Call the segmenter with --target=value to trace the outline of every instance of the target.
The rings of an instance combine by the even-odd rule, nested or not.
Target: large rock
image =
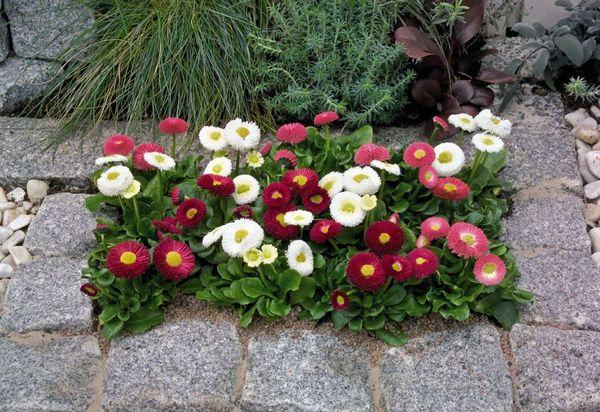
[[[388,349],[381,365],[381,377],[383,398],[386,409],[391,412],[400,411],[452,411],[467,410],[512,411],[512,391],[509,373],[500,345],[500,334],[494,327],[487,325],[471,325],[452,330],[432,333],[408,342],[405,347]]]
[[[246,380],[241,399],[242,409],[246,411],[347,411],[374,411],[374,403],[368,382],[369,372],[369,353],[346,345],[338,338],[302,331],[297,333],[287,332],[279,336],[261,336],[250,339],[248,353],[249,359]]]
[[[25,106],[44,89],[49,81],[56,75],[60,68],[57,64],[40,60],[17,58],[19,57],[11,57],[0,64],[0,114],[12,113],[21,109]]]
[[[54,60],[60,57],[62,52],[69,46],[71,42],[90,28],[93,22],[93,12],[76,0],[4,0],[5,10],[9,20],[14,49],[17,55],[21,57]]]
[[[82,283],[81,276],[81,270],[85,265],[85,261],[65,258],[47,258],[20,265],[12,275],[4,300],[4,313],[0,321],[0,331],[13,332],[45,331],[49,330],[82,332],[90,330],[92,325],[92,307],[90,299],[81,293],[79,288]]]
[[[51,339],[45,339],[40,343],[27,343],[0,338],[0,408],[4,411],[85,411],[92,405],[95,391],[94,382],[99,370],[100,352],[97,340],[93,337],[62,337]]]
[[[600,410],[600,344],[600,333],[588,331],[563,330],[546,327],[532,327],[516,324],[511,333],[511,345],[514,358],[516,384],[520,406],[525,411],[596,411]]]
[[[102,404],[105,410],[114,411],[139,410],[231,410],[235,399],[236,376],[242,360],[242,351],[236,330],[233,324],[227,323],[214,324],[207,321],[186,319],[177,321],[171,320],[141,335],[128,335],[117,338],[111,345],[106,366]]]
[[[10,48],[8,34],[8,24],[4,17],[0,15],[0,63],[4,61],[7,57],[9,53]]]

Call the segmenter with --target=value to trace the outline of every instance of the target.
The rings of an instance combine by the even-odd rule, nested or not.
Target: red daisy
[[[319,220],[313,224],[309,232],[310,240],[316,243],[324,243],[329,240],[335,237],[343,230],[343,226],[339,223],[333,220]]]
[[[279,141],[288,143],[292,144],[296,144],[306,140],[307,134],[307,130],[305,126],[299,123],[288,123],[290,124],[285,124],[280,127],[277,132],[277,138]]]
[[[333,122],[339,120],[339,118],[338,114],[332,111],[324,111],[326,112],[322,112],[315,116],[314,121],[314,125],[317,126],[322,126]]]
[[[171,198],[173,205],[177,206],[178,205],[184,200],[184,195],[182,191],[178,187],[174,187],[171,191]]]
[[[433,147],[426,143],[422,142],[416,142],[411,144],[406,148],[404,152],[403,159],[408,165],[414,168],[431,165],[435,159],[436,156]]]
[[[430,239],[429,239],[425,236],[422,234],[420,234],[417,239],[416,242],[416,247],[419,248],[423,248],[429,246],[431,243]]]
[[[340,290],[336,290],[331,293],[331,303],[335,311],[341,311],[347,309],[350,305],[350,300],[348,294],[345,292]]]
[[[81,285],[80,290],[83,293],[88,296],[93,297],[97,296],[98,293],[98,289],[95,284],[91,283],[92,282],[88,282]]]
[[[286,205],[291,201],[292,195],[290,190],[288,186],[281,182],[273,182],[266,187],[263,192],[263,201],[267,206],[272,207],[280,207]]]
[[[150,255],[148,249],[142,244],[136,241],[126,241],[116,245],[109,250],[106,259],[107,267],[111,273],[118,277],[126,279],[132,279],[140,276],[145,273],[148,268],[150,261]]]
[[[161,220],[152,220],[152,224],[155,228],[161,232],[173,234],[180,234],[181,232],[180,228],[177,226],[179,222],[176,217],[166,217]]]
[[[331,202],[331,199],[328,193],[324,188],[317,186],[313,191],[302,197],[302,203],[305,208],[309,211],[315,214],[319,214],[325,211],[329,206]]]
[[[189,247],[183,242],[174,240],[168,238],[158,243],[154,250],[153,259],[158,271],[166,278],[175,281],[184,279],[190,276],[194,268],[195,262],[195,258],[193,253]]]
[[[470,190],[469,186],[464,182],[457,178],[451,177],[444,177],[438,179],[436,186],[431,189],[433,195],[439,198],[446,200],[462,200],[469,196]]]
[[[418,175],[418,179],[420,183],[428,189],[431,189],[435,187],[437,183],[439,178],[437,170],[430,166],[423,166],[419,168]]]
[[[412,275],[417,278],[424,278],[429,276],[437,271],[438,267],[438,258],[436,254],[428,249],[424,248],[416,249],[409,252],[406,258],[412,265],[413,268]]]
[[[180,118],[173,117],[169,117],[162,120],[159,124],[159,129],[161,133],[167,134],[174,135],[186,133],[188,129],[188,123],[184,120]]]
[[[449,126],[447,122],[442,118],[439,116],[434,116],[432,119],[433,123],[437,125],[443,129],[444,131],[448,131],[450,127]]]
[[[389,221],[398,225],[400,224],[400,218],[398,213],[396,211],[389,216],[388,221]]]
[[[178,208],[176,214],[176,218],[183,227],[187,228],[191,228],[196,227],[205,216],[206,214],[207,208],[204,202],[199,199],[192,198],[184,200]]]
[[[285,165],[283,166],[289,169],[289,168],[296,167],[297,163],[297,156],[292,152],[288,150],[280,150],[274,155],[274,160],[279,163]]]
[[[479,258],[485,255],[488,251],[488,240],[484,232],[479,228],[471,224],[464,222],[455,222],[450,228],[447,234],[447,242],[449,250],[458,256],[468,258],[472,257]]]
[[[383,262],[375,254],[367,252],[354,254],[349,261],[346,270],[346,274],[349,281],[352,284],[358,289],[366,291],[375,291],[381,288],[386,283],[387,277]]]
[[[233,181],[230,177],[217,175],[213,174],[204,174],[197,179],[197,185],[202,188],[205,189],[218,196],[225,197],[231,195],[235,190],[235,185]]]
[[[390,160],[391,156],[389,152],[385,147],[375,144],[371,143],[367,143],[362,145],[355,154],[354,159],[355,163],[362,166],[370,166],[372,161],[376,160],[384,162]]]
[[[278,208],[269,208],[263,215],[264,228],[267,233],[275,238],[283,240],[289,240],[299,236],[300,232],[299,226],[285,224],[284,217],[285,213],[291,211],[298,209],[293,205],[288,204]]]
[[[397,224],[387,221],[379,221],[371,224],[365,232],[365,242],[371,251],[378,255],[381,255],[395,252],[401,248],[404,242],[404,236],[401,227]]]
[[[384,266],[388,275],[398,281],[402,282],[407,280],[411,277],[413,269],[412,262],[405,257],[397,255],[392,255],[388,254],[383,256],[383,260]]]
[[[480,258],[475,262],[474,269],[475,278],[476,278],[478,282],[488,286],[496,285],[502,282],[506,273],[506,268],[502,259],[495,255],[490,254]]]
[[[103,148],[104,155],[122,155],[127,156],[133,151],[135,146],[133,140],[129,136],[118,134],[111,136],[105,140]]]
[[[424,236],[431,240],[442,238],[446,236],[450,227],[449,223],[446,219],[442,217],[438,217],[434,216],[426,219],[421,224],[421,231]]]
[[[241,205],[236,207],[233,211],[233,215],[238,219],[244,218],[249,219],[253,218],[254,212],[251,206],[247,205]]]
[[[267,142],[259,151],[262,156],[265,157],[270,153],[272,147],[272,143],[271,142]]]
[[[136,167],[141,170],[150,170],[155,168],[147,163],[144,158],[144,154],[149,152],[153,152],[166,153],[163,147],[157,144],[153,143],[142,143],[136,147],[133,153],[133,162]]]
[[[316,172],[307,168],[301,168],[286,172],[283,177],[282,181],[291,189],[294,194],[301,195],[313,192],[318,186],[318,176]]]

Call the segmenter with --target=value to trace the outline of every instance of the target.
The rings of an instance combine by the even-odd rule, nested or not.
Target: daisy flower
[[[451,177],[444,178],[439,178],[435,187],[431,189],[433,195],[442,199],[447,200],[462,200],[469,196],[470,190],[469,186],[465,183],[459,179]]]
[[[388,254],[383,256],[383,262],[387,275],[398,281],[404,282],[410,278],[412,274],[413,269],[412,262],[405,257],[397,255],[392,255]]]
[[[250,267],[258,267],[262,262],[263,264],[263,255],[262,251],[256,248],[252,248],[245,252],[243,256],[243,261]]]
[[[410,251],[407,255],[407,259],[413,267],[412,276],[419,278],[424,278],[429,276],[437,271],[438,267],[438,258],[436,254],[428,249],[424,248],[420,248]]]
[[[222,235],[222,245],[225,252],[232,257],[239,257],[252,248],[258,248],[262,244],[264,237],[264,232],[260,225],[254,221],[249,219],[238,219],[228,224],[226,229]]]
[[[488,251],[488,239],[481,229],[471,224],[464,222],[455,222],[450,228],[447,235],[447,245],[451,252],[458,256],[466,258],[470,258],[472,257],[479,258],[485,255]]]
[[[444,238],[447,234],[450,227],[449,223],[446,219],[442,217],[438,217],[434,216],[428,218],[422,222],[420,227],[423,235],[430,240],[436,240],[434,239]]]
[[[289,267],[297,271],[302,276],[308,276],[313,272],[314,266],[313,253],[309,245],[305,242],[301,240],[295,240],[290,243],[286,252],[286,256]]]
[[[416,243],[416,247],[419,248],[423,248],[429,246],[431,243],[429,239],[425,236],[422,234],[420,234],[417,238]]]
[[[98,188],[101,193],[107,196],[117,196],[126,190],[134,182],[134,178],[130,170],[125,166],[113,166],[103,172],[96,182]]]
[[[116,245],[109,250],[106,259],[106,264],[109,271],[119,278],[132,279],[140,276],[145,273],[149,266],[150,262],[150,255],[148,249],[141,243],[134,241],[126,241]]]
[[[398,213],[396,211],[389,216],[387,220],[395,224],[400,225],[400,218]]]
[[[158,169],[162,171],[169,171],[175,167],[175,160],[171,157],[163,153],[157,152],[145,152],[144,155],[144,159],[147,164]]]
[[[152,220],[152,224],[158,231],[166,233],[175,234],[181,234],[181,229],[177,226],[179,222],[176,217],[167,216],[160,220]]]
[[[140,191],[141,187],[141,183],[137,180],[133,180],[133,181],[121,194],[122,197],[126,199],[130,199],[137,195]]]
[[[151,152],[166,153],[163,147],[157,144],[153,143],[142,143],[135,148],[133,152],[133,163],[136,168],[140,170],[149,170],[154,168],[146,161],[144,157],[145,153]]]
[[[288,150],[280,150],[275,154],[274,159],[275,161],[281,164],[285,167],[289,169],[297,166],[297,156],[292,152]]]
[[[345,291],[337,290],[331,293],[331,303],[333,308],[337,311],[341,311],[347,309],[350,305],[350,300],[348,295]]]
[[[209,162],[204,170],[204,174],[211,174],[223,176],[229,176],[233,169],[232,162],[228,158],[224,157],[215,157]]]
[[[494,135],[485,133],[477,133],[472,138],[472,142],[477,149],[483,152],[492,153],[500,152],[504,147],[504,143],[502,139]]]
[[[306,140],[307,134],[307,130],[305,126],[299,123],[289,123],[281,126],[277,131],[277,138],[279,141],[291,144],[296,144]]]
[[[355,193],[349,192],[340,192],[333,197],[330,206],[330,214],[335,221],[346,227],[355,227],[361,224],[366,216],[366,212],[361,206],[361,197]]]
[[[475,131],[478,127],[474,119],[471,115],[464,113],[460,114],[454,114],[449,116],[448,119],[449,123],[458,128],[467,132],[471,132]]]
[[[90,282],[86,282],[80,286],[80,291],[86,295],[92,297],[93,297],[97,296],[98,292],[98,288],[97,287],[94,283]]]
[[[319,113],[315,116],[314,121],[314,125],[318,127],[321,126],[331,123],[335,121],[339,120],[339,115],[336,113],[332,111],[327,111]]]
[[[374,209],[377,205],[377,196],[373,195],[364,195],[361,197],[360,204],[361,208],[365,211],[369,211]]]
[[[284,214],[284,222],[289,225],[293,225],[303,227],[307,226],[311,224],[314,218],[313,214],[311,212],[303,210],[297,210],[293,211],[290,211]]]
[[[501,137],[507,137],[511,132],[512,124],[509,120],[501,118],[492,114],[492,112],[488,109],[483,109],[474,119],[478,126],[488,132]]]
[[[269,235],[277,239],[284,240],[289,240],[295,238],[300,234],[300,230],[299,226],[288,225],[284,219],[285,214],[290,211],[296,210],[296,206],[288,204],[278,208],[269,208],[263,215],[263,219],[265,230]]]
[[[188,123],[184,120],[180,118],[174,117],[168,117],[161,121],[158,126],[161,133],[173,135],[182,134],[187,132],[188,128]]]
[[[170,280],[176,281],[184,279],[190,276],[194,268],[195,262],[195,258],[193,253],[189,247],[183,242],[168,238],[156,244],[158,245],[154,248],[153,259],[154,263],[158,271],[166,278]]]
[[[106,156],[117,155],[128,156],[133,151],[135,146],[133,140],[129,136],[117,134],[106,139],[103,146],[103,151]]]
[[[400,166],[396,164],[393,164],[384,162],[377,160],[373,160],[369,165],[373,167],[380,170],[383,170],[391,174],[398,176],[401,174]]]
[[[414,168],[431,165],[435,159],[435,152],[432,146],[426,143],[422,142],[414,142],[407,147],[404,152],[403,157],[404,162],[410,166]]]
[[[216,195],[221,197],[225,197],[231,195],[236,190],[235,185],[233,181],[230,177],[222,176],[211,174],[204,174],[197,179],[197,185],[202,188],[207,190]]]
[[[302,195],[314,191],[318,185],[318,175],[314,170],[306,168],[302,168],[300,169],[292,170],[285,173],[282,180],[291,190],[293,194]]]
[[[266,264],[270,264],[274,263],[278,256],[278,251],[276,247],[272,245],[266,244],[261,246],[261,250],[263,257],[263,263]]]
[[[391,159],[391,156],[389,152],[385,147],[372,143],[367,143],[360,146],[360,147],[355,154],[354,159],[355,163],[361,166],[366,166],[370,165],[374,161],[385,162]]]
[[[257,168],[261,167],[264,163],[265,161],[262,155],[259,151],[255,150],[251,150],[246,156],[246,160],[249,167],[253,168]]]
[[[273,182],[266,187],[263,192],[263,201],[267,206],[272,207],[280,207],[286,205],[291,201],[292,195],[290,190],[288,186],[281,182]]]
[[[342,173],[338,172],[330,172],[321,178],[318,183],[319,186],[327,191],[330,197],[332,197],[342,191],[344,186],[344,177]]]
[[[428,189],[431,189],[436,186],[439,176],[437,170],[430,166],[423,166],[419,168],[418,175],[418,179],[420,183]]]
[[[220,240],[221,240],[222,236],[228,225],[227,224],[218,227],[209,232],[205,235],[204,236],[202,240],[202,245],[205,249],[206,248],[210,246]]]
[[[245,218],[251,219],[253,217],[254,213],[253,208],[248,205],[240,205],[233,209],[233,214],[236,219]]]
[[[439,176],[452,176],[458,174],[463,168],[465,161],[465,156],[463,151],[458,145],[448,142],[437,145],[434,149],[436,157],[431,166],[438,172]]]
[[[399,225],[386,220],[372,223],[365,232],[365,242],[371,251],[378,255],[381,255],[395,252],[401,248],[404,242],[404,237],[402,229]]]
[[[447,122],[442,118],[439,116],[433,116],[432,121],[435,124],[440,127],[445,131],[447,131],[449,130],[449,126]]]
[[[372,167],[367,166],[365,167],[353,167],[344,172],[344,186],[346,190],[361,195],[370,194],[375,194],[379,189],[381,184],[381,180],[377,172]]]
[[[315,214],[319,214],[327,210],[331,202],[331,198],[326,190],[322,188],[317,186],[313,191],[302,197],[301,201],[304,207],[311,212]]]
[[[382,260],[373,253],[365,252],[354,254],[349,261],[346,270],[346,274],[349,282],[360,290],[373,292],[381,288],[387,282],[387,275]]]
[[[98,166],[102,166],[109,163],[120,163],[127,162],[128,158],[126,156],[118,154],[112,154],[114,155],[110,155],[98,158],[95,161],[95,165]]]
[[[248,204],[254,202],[257,198],[259,194],[260,190],[260,186],[258,181],[254,177],[250,175],[239,175],[234,178],[233,182],[235,186],[235,190],[232,195],[235,201],[238,205],[243,204]]]
[[[199,199],[192,198],[184,200],[178,208],[176,214],[177,221],[185,228],[191,228],[196,227],[205,216],[206,214],[207,208],[204,202]]]
[[[270,153],[272,147],[272,143],[271,142],[267,142],[259,151],[262,156],[265,157]]]
[[[335,238],[343,230],[343,226],[337,222],[333,220],[319,220],[312,226],[309,232],[309,236],[311,241],[321,244],[326,242],[331,239]]]
[[[228,147],[227,141],[225,137],[225,133],[224,129],[216,127],[210,126],[203,126],[199,133],[199,139],[202,146],[208,150],[213,151],[222,151]]]
[[[259,127],[253,122],[245,122],[238,118],[228,122],[225,128],[225,137],[229,145],[236,150],[246,152],[257,147],[259,143],[261,134]]]
[[[172,203],[176,206],[180,204],[184,199],[185,197],[182,191],[178,187],[174,187],[171,191],[170,195]]]
[[[497,284],[501,283],[505,276],[506,272],[506,268],[502,259],[495,255],[490,254],[476,260],[474,267],[474,271],[475,277],[478,282],[487,286],[497,285]]]

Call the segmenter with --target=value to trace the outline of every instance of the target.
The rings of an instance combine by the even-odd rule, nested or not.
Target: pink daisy
[[[418,179],[420,183],[428,189],[431,189],[435,187],[437,183],[439,178],[438,173],[432,166],[423,166],[419,168],[418,175]]]
[[[474,225],[464,222],[455,222],[450,228],[447,234],[447,242],[449,250],[458,256],[468,258],[472,257],[479,258],[485,255],[488,251],[488,240],[483,231]]]
[[[285,167],[289,169],[295,167],[296,167],[297,163],[298,160],[296,155],[292,152],[288,150],[280,150],[274,155],[274,160],[279,163],[284,165]]]
[[[277,132],[277,139],[282,142],[293,144],[296,144],[306,140],[307,134],[307,130],[305,126],[299,123],[288,123],[290,124],[285,124],[280,127]]]
[[[118,134],[106,138],[103,148],[104,154],[108,156],[111,155],[122,155],[127,156],[133,151],[135,146],[133,140],[129,136]]]
[[[325,111],[315,116],[314,121],[314,125],[317,126],[322,126],[333,122],[339,120],[339,115],[336,113],[332,111]]]
[[[391,156],[389,152],[385,147],[371,143],[368,143],[363,145],[359,148],[355,154],[354,159],[355,163],[362,166],[366,166],[370,165],[372,161],[376,160],[384,162],[390,160]]]
[[[162,120],[159,124],[159,129],[161,133],[173,135],[182,134],[187,132],[188,128],[188,123],[184,120],[179,118],[173,117],[169,117]]]
[[[479,283],[489,286],[501,283],[505,276],[506,272],[506,268],[502,259],[495,255],[490,254],[480,258],[475,262],[474,271],[475,277]]]
[[[157,144],[153,143],[143,143],[138,145],[133,152],[133,162],[136,167],[140,170],[150,170],[155,168],[147,163],[144,158],[144,154],[151,152],[166,153],[163,147]]]
[[[434,149],[429,144],[422,142],[416,142],[409,145],[405,150],[403,156],[403,160],[410,166],[414,168],[431,165],[435,159],[436,155]]]
[[[442,238],[446,236],[450,227],[449,223],[445,218],[441,217],[434,217],[436,216],[425,219],[421,224],[421,231],[424,236],[431,240]]]

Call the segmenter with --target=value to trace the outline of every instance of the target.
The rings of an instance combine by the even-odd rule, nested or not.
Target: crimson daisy
[[[331,303],[335,311],[341,311],[347,309],[350,305],[350,299],[347,293],[341,290],[336,290],[331,293]]]
[[[398,250],[402,247],[404,240],[403,231],[399,225],[389,221],[379,221],[371,224],[365,232],[365,242],[371,251],[378,255],[392,253]]]
[[[331,199],[328,193],[323,187],[317,186],[314,190],[302,197],[302,203],[305,208],[309,211],[315,214],[319,214],[325,211],[329,206],[331,202]]]
[[[390,160],[391,156],[387,148],[373,143],[367,143],[360,146],[360,147],[355,154],[354,159],[355,163],[362,166],[369,166],[374,160],[385,162]]]
[[[298,160],[296,155],[292,152],[288,150],[280,150],[275,154],[274,159],[275,161],[281,164],[285,167],[289,169],[289,168],[296,167],[297,163]]]
[[[158,271],[166,278],[175,281],[184,279],[190,276],[194,268],[195,262],[195,258],[193,253],[189,247],[183,242],[168,238],[158,243],[154,250],[153,259]]]
[[[238,219],[244,218],[249,219],[253,218],[254,212],[251,206],[247,205],[241,205],[236,207],[233,211],[233,215]]]
[[[388,254],[383,256],[383,263],[386,270],[387,275],[393,278],[398,281],[406,281],[411,277],[413,269],[413,265],[411,261],[405,257],[397,255]]]
[[[332,111],[326,111],[320,113],[315,116],[314,121],[314,125],[317,126],[322,126],[333,122],[339,120],[339,115],[336,113]]]
[[[150,255],[148,250],[143,244],[136,241],[126,241],[116,245],[109,250],[106,259],[107,267],[111,273],[118,277],[126,279],[132,279],[140,276],[145,273],[148,268],[150,261]]]
[[[449,223],[446,219],[442,217],[438,217],[434,216],[426,219],[421,224],[421,231],[423,235],[427,238],[431,240],[442,238],[446,236],[450,227]]]
[[[272,207],[280,207],[287,204],[291,201],[292,195],[290,190],[288,186],[281,182],[273,182],[266,187],[263,192],[263,201],[267,206]]]
[[[122,155],[127,156],[133,151],[135,146],[133,140],[129,136],[117,134],[106,139],[104,143],[103,150],[104,154],[108,156],[113,155]]]
[[[450,228],[447,234],[447,242],[449,250],[458,256],[468,258],[472,257],[479,258],[485,255],[488,251],[488,240],[484,232],[479,228],[471,224],[464,222],[455,222]]]
[[[314,170],[307,168],[301,168],[286,172],[283,177],[283,182],[291,189],[294,194],[301,195],[314,191],[318,186],[318,175]]]
[[[283,240],[289,240],[297,237],[300,233],[300,226],[291,225],[285,224],[284,217],[286,212],[297,210],[297,208],[293,205],[288,204],[277,208],[269,208],[263,215],[264,228],[267,233],[275,238]]]
[[[419,168],[418,175],[418,179],[420,183],[428,189],[431,189],[435,187],[438,181],[439,177],[437,170],[431,166],[423,166]]]
[[[182,191],[178,187],[174,187],[171,191],[170,195],[172,203],[176,206],[180,204],[184,199],[185,197]]]
[[[98,293],[98,289],[96,285],[94,283],[90,282],[85,282],[87,283],[82,284],[80,288],[80,291],[86,295],[91,297],[95,297]]]
[[[181,232],[180,228],[177,226],[179,222],[177,218],[169,216],[164,218],[161,220],[153,220],[152,225],[158,230],[165,233],[176,234],[180,234]]]
[[[417,278],[424,278],[429,276],[437,271],[438,267],[438,258],[436,254],[428,249],[424,248],[420,248],[410,251],[407,255],[407,259],[413,267],[412,275]]]
[[[161,121],[158,126],[160,131],[165,134],[175,135],[180,134],[186,133],[188,129],[188,123],[184,120],[180,118],[172,117],[168,117]]]
[[[395,224],[399,225],[400,223],[400,218],[398,213],[396,212],[395,212],[391,214],[387,220]]]
[[[366,291],[375,291],[381,288],[386,283],[387,277],[386,272],[381,259],[374,254],[369,252],[364,252],[353,255],[349,261],[346,270],[346,274],[349,281],[352,284],[358,289]]]
[[[434,196],[438,197],[445,200],[462,200],[468,197],[470,190],[469,186],[458,178],[450,177],[444,177],[438,179],[437,184],[431,190]]]
[[[475,277],[479,283],[489,286],[496,285],[502,282],[506,273],[506,268],[504,263],[501,258],[493,254],[489,254],[476,260],[474,267],[474,271]]]
[[[339,223],[333,220],[319,220],[313,224],[309,232],[310,240],[316,243],[324,243],[329,240],[335,237],[343,230],[343,226]]]
[[[179,222],[183,227],[187,228],[191,228],[196,227],[205,216],[206,214],[207,208],[205,204],[202,200],[194,198],[184,200],[178,208],[176,213],[176,217]]]
[[[422,142],[414,142],[407,147],[404,152],[403,156],[403,160],[410,166],[414,168],[425,166],[430,166],[434,161],[436,156],[433,147],[426,143]]]
[[[235,185],[233,181],[234,180],[227,176],[222,176],[214,174],[204,174],[197,179],[197,185],[202,188],[207,190],[216,195],[221,197],[225,197],[231,195],[235,190]]]
[[[144,157],[144,154],[152,152],[165,153],[164,147],[154,143],[143,143],[138,145],[133,152],[133,162],[136,168],[143,170],[150,170],[155,168],[147,162]]]
[[[285,124],[280,127],[277,132],[277,139],[282,142],[293,144],[299,143],[305,140],[307,136],[307,130],[305,126],[299,123],[288,123],[290,124]]]

